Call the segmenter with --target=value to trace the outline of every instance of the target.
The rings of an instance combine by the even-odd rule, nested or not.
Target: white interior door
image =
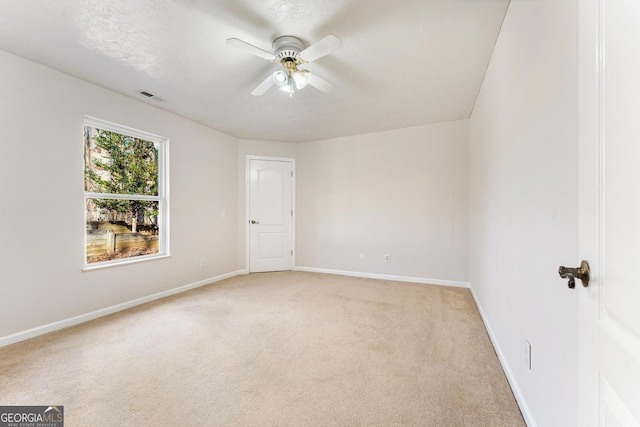
[[[249,201],[248,205],[249,265],[249,272],[259,272],[291,270],[293,266],[293,160],[277,160],[255,159],[249,158]]]
[[[637,269],[640,264],[640,2],[636,0],[581,0],[580,5],[580,242],[581,257],[591,263],[593,279],[588,289],[575,285],[580,294],[580,426],[640,426],[640,276]]]

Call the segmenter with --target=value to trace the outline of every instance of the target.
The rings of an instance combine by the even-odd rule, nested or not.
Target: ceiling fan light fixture
[[[289,78],[288,73],[287,74],[284,70],[281,70],[274,72],[272,76],[273,80],[277,86],[281,87],[281,88],[288,85]]]
[[[289,84],[279,87],[280,90],[291,95],[292,94],[294,93],[294,88],[292,84]]]
[[[295,83],[298,90],[300,90],[304,88],[308,83],[308,78],[303,71],[298,70],[293,73],[293,79]]]

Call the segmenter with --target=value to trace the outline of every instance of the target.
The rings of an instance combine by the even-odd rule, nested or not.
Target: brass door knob
[[[564,266],[560,266],[558,272],[561,278],[568,279],[568,287],[571,289],[575,288],[575,280],[576,278],[581,280],[584,287],[588,287],[590,278],[590,269],[589,265],[587,261],[583,260],[580,267],[576,268],[569,268]]]

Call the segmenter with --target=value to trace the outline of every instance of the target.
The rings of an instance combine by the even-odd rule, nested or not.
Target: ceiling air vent
[[[140,90],[136,92],[146,97],[152,99],[159,102],[163,102],[165,101],[164,99],[153,94],[144,90]]]

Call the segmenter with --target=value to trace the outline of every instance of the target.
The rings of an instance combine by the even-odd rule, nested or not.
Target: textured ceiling
[[[0,48],[186,117],[239,138],[295,142],[325,139],[458,119],[468,118],[473,107],[509,0],[102,0],[1,0],[0,5]],[[224,44],[227,38],[236,37],[270,52],[272,40],[281,35],[295,35],[308,46],[333,33],[342,39],[343,48],[308,65],[309,70],[334,84],[338,89],[325,94],[310,86],[290,97],[274,87],[259,98],[249,93],[279,66]],[[142,89],[163,98],[165,102],[150,100],[135,92]]]

